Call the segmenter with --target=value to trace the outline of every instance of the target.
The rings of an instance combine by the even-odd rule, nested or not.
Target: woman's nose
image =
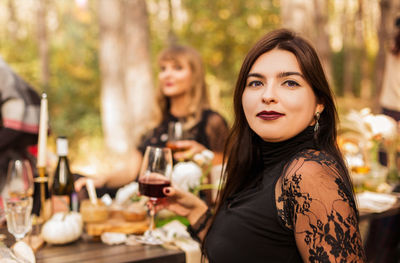
[[[159,74],[160,79],[163,79],[169,77],[171,74],[171,70],[167,68],[166,68],[162,70]]]
[[[262,93],[262,98],[261,98],[263,103],[268,104],[272,103],[277,102],[277,99],[275,89],[273,85],[266,85]]]

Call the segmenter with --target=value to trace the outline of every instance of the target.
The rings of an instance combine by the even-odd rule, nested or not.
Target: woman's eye
[[[264,84],[260,81],[256,80],[252,81],[251,81],[246,85],[250,87],[256,87],[261,86]]]
[[[289,87],[295,87],[300,86],[296,81],[290,80],[288,80],[283,83]]]
[[[177,70],[181,70],[182,68],[182,66],[178,65],[174,66],[174,69]]]

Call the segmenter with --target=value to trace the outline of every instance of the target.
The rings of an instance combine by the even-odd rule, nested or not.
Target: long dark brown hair
[[[319,119],[320,129],[316,141],[319,149],[331,155],[337,162],[339,166],[339,173],[342,178],[349,193],[354,193],[348,171],[336,141],[337,132],[336,128],[338,117],[332,92],[327,81],[326,77],[316,51],[308,41],[289,30],[284,29],[280,29],[271,32],[262,37],[250,50],[244,60],[237,80],[234,95],[234,112],[235,116],[233,125],[225,147],[224,156],[224,162],[226,166],[223,172],[222,179],[223,187],[218,197],[217,208],[217,212],[223,203],[232,195],[242,189],[245,184],[252,180],[257,168],[262,161],[256,141],[256,133],[250,128],[245,116],[242,103],[242,95],[245,89],[247,76],[251,68],[259,56],[274,49],[278,49],[288,51],[295,55],[299,64],[302,73],[307,81],[311,86],[319,104],[324,104],[324,109]]]
[[[391,51],[393,55],[398,56],[400,53],[400,25],[398,25],[397,30],[397,32],[394,38],[394,43],[393,47]],[[398,18],[399,19],[400,21],[400,18]]]

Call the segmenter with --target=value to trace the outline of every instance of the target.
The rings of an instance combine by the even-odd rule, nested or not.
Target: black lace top
[[[228,134],[228,127],[226,122],[220,114],[211,110],[204,110],[201,117],[200,121],[189,130],[185,132],[188,139],[192,139],[198,142],[207,148],[215,152],[223,152],[224,145]],[[184,123],[186,118],[178,118],[169,113],[168,112],[163,119],[162,123],[145,136],[138,148],[144,155],[146,147],[150,145],[153,146],[165,147],[168,139],[168,126],[169,122],[175,122],[179,121]]]
[[[205,250],[210,263],[218,262],[359,262],[363,260],[364,256],[352,194],[348,191],[338,173],[337,164],[332,157],[322,152],[314,145],[312,126],[286,142],[272,143],[261,142],[263,162],[263,168],[254,184],[245,188],[232,196],[223,204],[212,225],[205,240]]]

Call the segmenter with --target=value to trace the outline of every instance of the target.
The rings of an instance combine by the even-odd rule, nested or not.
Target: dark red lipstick
[[[275,120],[285,115],[283,114],[278,112],[272,111],[262,111],[255,115],[263,120]]]

